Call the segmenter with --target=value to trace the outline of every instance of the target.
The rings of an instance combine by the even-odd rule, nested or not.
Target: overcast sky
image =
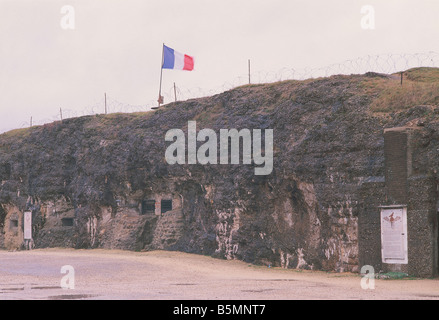
[[[370,55],[397,53],[439,52],[439,0],[264,0],[150,0],[61,1],[49,0],[0,0],[0,132],[29,125],[31,116],[35,125],[58,119],[61,107],[65,117],[103,111],[104,92],[108,97],[109,111],[131,111],[142,108],[146,110],[155,105],[158,96],[162,43],[182,53],[195,57],[195,71],[163,70],[163,89],[166,102],[172,102],[174,81],[182,98],[212,93],[247,81],[247,60],[251,59],[253,81],[273,80],[268,75],[288,69],[320,68],[347,60]],[[375,13],[375,29],[362,29],[361,21],[366,15],[361,13],[361,7],[371,4]],[[69,4],[74,10],[74,29],[63,29],[61,23],[72,11],[61,13],[61,8]]]

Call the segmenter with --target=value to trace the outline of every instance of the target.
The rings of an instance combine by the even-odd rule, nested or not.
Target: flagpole
[[[159,92],[158,107],[160,107],[161,101],[161,95],[162,79],[163,67],[164,51],[164,42],[162,45],[162,55],[161,64],[160,81]]]

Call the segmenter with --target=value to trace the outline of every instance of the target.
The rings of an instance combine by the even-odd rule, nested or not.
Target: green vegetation
[[[220,115],[224,113],[224,107],[223,103],[218,103],[213,106],[214,107],[207,108],[200,113],[195,116],[193,120],[197,121],[198,126],[208,125],[209,123],[213,123]]]
[[[398,280],[402,279],[407,280],[412,280],[417,279],[417,278],[409,276],[408,274],[400,272],[388,272],[386,273],[381,273],[377,275],[376,276],[377,279],[392,280]]]
[[[408,80],[422,82],[439,82],[439,68],[420,67],[422,68],[417,68],[411,69],[406,71],[404,75]]]
[[[439,68],[418,68],[408,70],[403,73],[403,84],[400,83],[400,74],[395,74],[391,75],[387,78],[381,77],[375,77],[366,79],[361,82],[360,87],[367,94],[374,98],[371,104],[370,110],[375,113],[381,112],[386,113],[400,111],[416,106],[423,105],[439,105]]]
[[[20,129],[16,129],[6,132],[0,135],[4,137],[2,138],[7,138],[20,137],[22,138],[29,135],[30,131],[30,129],[28,128],[22,128]]]

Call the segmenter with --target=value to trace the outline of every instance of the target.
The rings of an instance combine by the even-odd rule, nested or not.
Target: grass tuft
[[[422,105],[439,105],[439,69],[435,68],[417,68],[408,70],[404,72],[403,84],[400,83],[400,74],[394,74],[386,78],[373,77],[363,80],[360,86],[366,93],[374,97],[369,110],[375,113],[382,112],[388,113],[405,110],[412,107]]]

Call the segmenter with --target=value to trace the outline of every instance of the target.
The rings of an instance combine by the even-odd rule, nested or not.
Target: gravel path
[[[240,261],[226,261],[204,256],[175,252],[158,251],[148,252],[131,252],[115,250],[100,250],[43,249],[38,250],[14,252],[0,251],[0,300],[11,299],[183,299],[254,299],[258,300],[283,299],[439,299],[439,279],[399,280],[375,280],[375,290],[361,290],[361,279],[360,275],[290,270],[250,265]],[[66,265],[72,266],[74,270],[74,289],[62,289],[61,285],[63,277],[73,275],[68,271],[62,275],[61,268]]]

